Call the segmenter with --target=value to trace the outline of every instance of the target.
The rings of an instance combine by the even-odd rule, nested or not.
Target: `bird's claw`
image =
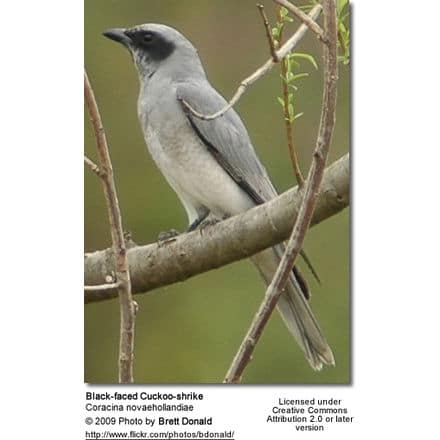
[[[199,230],[201,235],[203,235],[203,232],[205,229],[218,223],[222,220],[221,219],[214,217],[209,217],[202,221],[198,227]]]
[[[180,234],[177,230],[173,229],[170,229],[172,230],[161,232],[159,233],[157,241],[158,241],[158,245],[161,246],[175,240],[178,235],[180,235]]]

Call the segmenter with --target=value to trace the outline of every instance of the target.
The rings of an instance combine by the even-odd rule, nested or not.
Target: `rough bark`
[[[180,235],[172,241],[159,245],[155,243],[128,248],[128,256],[133,294],[144,293],[156,288],[184,280],[190,277],[250,256],[289,237],[298,212],[301,198],[296,186],[276,198],[241,215],[236,216],[204,229]],[[313,226],[336,214],[349,205],[349,155],[347,154],[327,168],[325,172],[312,221]],[[107,249],[87,254],[85,258],[84,281],[86,285],[94,285],[105,284],[106,277],[115,267],[112,249]],[[86,303],[110,299],[117,297],[117,289],[84,292]]]

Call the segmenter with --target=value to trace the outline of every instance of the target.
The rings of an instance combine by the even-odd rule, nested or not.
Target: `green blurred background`
[[[136,107],[138,80],[129,55],[122,47],[102,37],[100,32],[111,27],[124,27],[147,22],[163,23],[175,27],[190,39],[197,48],[211,82],[227,98],[231,97],[240,81],[262,64],[269,56],[265,33],[254,0],[187,0],[95,0],[85,2],[85,64],[99,104],[108,137],[125,229],[131,231],[136,242],[142,244],[155,241],[159,233],[174,228],[183,231],[187,226],[185,213],[178,200],[150,159],[137,120]],[[262,298],[264,286],[256,270],[249,261],[242,261],[177,284],[135,296],[140,308],[137,316],[135,347],[135,381],[139,383],[216,383],[221,382]],[[243,379],[243,383],[350,383],[349,220],[349,209],[341,213],[311,230],[306,240],[306,249],[322,279],[320,286],[308,275],[313,292],[312,307],[335,354],[336,366],[317,373],[311,369],[276,312],[271,319]],[[281,94],[279,71],[275,69],[251,87],[236,107],[244,121],[261,159],[266,166],[278,190],[282,192],[294,184],[294,176],[287,149],[281,107],[275,98]],[[85,305],[85,381],[91,383],[117,383],[119,314],[118,300]],[[310,33],[297,50],[313,54],[321,69],[317,72],[305,62],[302,71],[310,71],[310,77],[302,80],[297,96],[296,112],[306,112],[297,122],[295,137],[302,169],[307,170],[318,127],[322,89],[321,48]],[[101,184],[94,174],[85,169],[85,251],[107,248],[111,243]],[[349,150],[349,68],[341,65],[336,130],[333,140],[329,164]],[[94,141],[89,122],[85,116],[85,153],[92,158],[96,158]],[[275,5],[270,1],[264,1],[268,16],[274,24]],[[289,36],[299,24],[293,23],[286,29]]]

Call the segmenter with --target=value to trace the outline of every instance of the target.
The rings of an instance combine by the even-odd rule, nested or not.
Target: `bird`
[[[211,115],[227,106],[227,101],[210,83],[197,51],[193,44],[177,30],[164,24],[148,23],[126,28],[115,28],[104,31],[104,36],[123,45],[130,53],[140,81],[140,88],[137,106],[137,113],[147,147],[154,161],[180,200],[188,217],[189,231],[196,229],[211,219],[222,219],[242,213],[277,196],[277,192],[257,155],[245,126],[237,112],[232,107],[218,118],[207,120],[197,117],[188,107],[204,115]],[[277,307],[286,326],[298,344],[313,370],[319,370],[325,365],[335,365],[334,356],[309,305],[310,294],[306,281],[295,266],[278,301]],[[280,244],[254,255],[252,259],[267,285],[271,282],[284,252],[284,245]]]

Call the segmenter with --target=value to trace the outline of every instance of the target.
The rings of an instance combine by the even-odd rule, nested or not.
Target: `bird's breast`
[[[254,205],[252,201],[218,163],[195,132],[181,108],[174,94],[173,99],[169,99],[170,94],[164,91],[163,95],[157,98],[155,102],[148,102],[148,95],[145,102],[141,102],[139,106],[139,116],[148,150],[156,164],[166,179],[182,200],[193,206],[205,206],[217,216],[233,215],[248,209]]]

